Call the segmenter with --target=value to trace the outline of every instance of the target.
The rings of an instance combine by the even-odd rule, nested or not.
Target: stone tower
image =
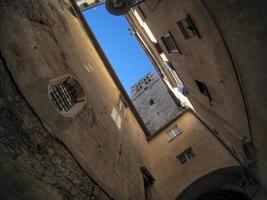
[[[131,99],[133,103],[147,127],[151,135],[152,135],[162,128],[176,117],[183,109],[181,106],[174,101],[171,95],[158,76],[150,72],[146,76],[137,82],[131,89]]]

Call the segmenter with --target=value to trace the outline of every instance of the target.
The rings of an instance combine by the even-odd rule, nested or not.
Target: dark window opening
[[[177,158],[180,162],[181,165],[182,163],[182,165],[189,161],[190,160],[194,157],[194,154],[191,147],[187,149],[184,151],[184,152],[177,156]]]
[[[202,81],[195,80],[196,83],[200,92],[201,93],[209,98],[210,102],[212,99],[205,83],[201,82]]]
[[[81,5],[85,8],[90,6],[89,5],[87,2],[86,2]]]
[[[147,18],[143,10],[140,6],[137,6],[138,10],[140,13],[143,19],[144,22],[146,18]]]
[[[140,168],[143,176],[144,182],[145,196],[145,200],[152,200],[154,199],[153,184],[155,180],[153,176],[151,174],[147,169],[146,167],[142,167]]]
[[[150,105],[154,105],[155,104],[153,99],[152,98],[149,102]]]
[[[159,43],[154,43],[154,45],[156,49],[159,54],[163,53],[163,51]]]
[[[176,72],[176,70],[173,65],[170,61],[165,61],[166,65],[172,69],[172,70]]]
[[[178,46],[171,33],[170,32],[168,33],[161,38],[169,54],[170,53],[178,53],[182,54]]]
[[[191,17],[190,18],[190,14],[189,16],[188,14],[186,18],[182,20],[177,22],[177,24],[183,34],[185,39],[187,39],[191,38],[195,36],[198,36],[198,38],[202,38],[201,37]]]

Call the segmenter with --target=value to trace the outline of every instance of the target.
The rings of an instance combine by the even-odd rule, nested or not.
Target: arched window
[[[72,76],[70,75],[66,75],[52,80],[50,80],[48,91],[50,101],[55,109],[61,114],[66,117],[75,117],[82,109],[86,103],[86,100],[84,91],[77,80]]]

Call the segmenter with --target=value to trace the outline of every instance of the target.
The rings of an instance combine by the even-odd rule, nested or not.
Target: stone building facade
[[[177,117],[178,114],[183,111],[183,108],[178,101],[176,103],[173,98],[167,89],[162,82],[162,81],[157,75],[150,72],[145,77],[140,80],[133,86],[132,85],[131,100],[132,102],[149,131],[150,135],[152,135],[167,124],[172,120]]]

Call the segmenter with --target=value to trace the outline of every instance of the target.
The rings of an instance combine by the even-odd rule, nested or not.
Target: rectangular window
[[[189,161],[190,160],[194,157],[194,154],[191,147],[187,149],[184,151],[184,152],[177,156],[177,158],[180,162],[181,165],[182,163],[182,165]]]
[[[161,38],[166,48],[169,53],[180,53],[181,55],[181,52],[171,33],[169,31],[167,34],[162,37]]]
[[[154,45],[156,49],[159,54],[163,53],[163,51],[159,43],[154,43]]]
[[[182,133],[182,130],[177,127],[179,126],[175,125],[171,130],[169,130],[167,134],[168,134],[168,140],[169,142],[175,138],[177,136]]]
[[[153,191],[153,184],[155,180],[153,176],[151,174],[147,169],[147,168],[143,166],[142,168],[141,166],[141,171],[143,176],[144,182],[145,199],[146,200],[150,200],[154,199],[154,195],[155,195]]]
[[[118,100],[117,105],[119,110],[126,119],[127,116],[127,105],[126,101],[122,95],[121,94]]]
[[[210,102],[212,99],[205,83],[197,80],[195,80],[195,81],[200,92],[201,93],[209,98]]]
[[[152,99],[150,99],[149,103],[150,105],[154,105],[154,100]]]
[[[188,16],[184,19],[177,22],[177,24],[183,34],[185,39],[187,39],[191,38],[195,36],[198,36],[200,39],[201,37],[192,19],[190,15],[186,15]]]
[[[111,114],[111,116],[114,122],[119,129],[121,129],[121,118],[118,113],[116,109],[114,107]]]

